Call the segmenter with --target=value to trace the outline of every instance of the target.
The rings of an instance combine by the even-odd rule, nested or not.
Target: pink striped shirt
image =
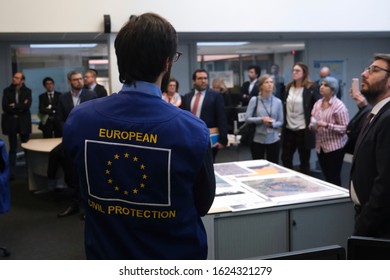
[[[346,107],[342,101],[335,96],[333,96],[329,102],[329,107],[325,109],[322,108],[323,98],[319,100],[314,104],[311,115],[318,121],[321,120],[327,123],[329,125],[326,127],[321,127],[317,128],[316,135],[316,150],[319,154],[321,149],[326,153],[334,151],[340,149],[344,147],[347,141],[347,137],[346,130],[349,120],[349,116],[348,111]]]

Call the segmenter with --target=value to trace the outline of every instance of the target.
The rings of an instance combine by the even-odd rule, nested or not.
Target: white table
[[[48,167],[49,153],[58,145],[62,142],[62,138],[45,138],[41,139],[31,139],[27,142],[21,144],[21,145],[25,152],[28,172],[29,190],[31,191],[35,191],[46,188],[48,185],[47,171]],[[62,177],[62,170],[56,173],[59,178]]]
[[[354,222],[354,209],[350,199],[348,190],[263,160],[214,164],[217,181],[217,195],[208,215],[202,218],[206,229],[209,248],[208,259],[242,259],[331,245],[338,245],[346,247],[347,239],[352,233]]]

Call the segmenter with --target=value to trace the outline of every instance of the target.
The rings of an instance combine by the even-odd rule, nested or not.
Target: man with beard
[[[68,154],[63,149],[63,144],[61,143],[49,153],[48,174],[49,183],[48,188],[49,192],[56,187],[56,174],[59,164],[63,167],[65,182],[72,191],[69,206],[57,215],[59,218],[68,216],[80,212],[80,190],[79,179],[75,167],[72,163]],[[68,83],[71,89],[71,90],[65,93],[60,96],[55,114],[55,120],[60,130],[60,134],[63,135],[63,126],[71,111],[82,103],[97,98],[96,92],[83,88],[84,86],[83,78],[81,72],[75,71],[70,71],[67,75]],[[43,190],[44,193],[47,190]],[[40,191],[37,192],[39,195]]]
[[[25,75],[21,72],[16,72],[13,76],[11,85],[3,90],[2,106],[4,114],[2,116],[3,130],[3,134],[8,135],[9,143],[9,161],[12,169],[16,166],[16,162],[18,146],[17,136],[19,135],[20,139],[20,142],[24,143],[28,141],[32,130],[31,125],[31,116],[30,109],[32,102],[32,92],[30,88],[26,87],[25,82]]]
[[[194,89],[184,96],[182,106],[183,109],[191,112],[205,122],[211,132],[219,135],[212,145],[213,161],[215,158],[219,149],[223,149],[228,143],[227,132],[227,121],[224,104],[223,95],[209,88],[208,77],[208,72],[204,69],[196,69],[192,75]]]
[[[117,57],[120,81],[124,84],[121,91],[107,98],[101,98],[81,104],[72,111],[64,126],[63,143],[66,151],[70,154],[79,173],[82,199],[85,210],[85,241],[86,255],[88,259],[207,259],[207,239],[201,216],[206,215],[213,201],[215,193],[215,180],[209,141],[209,130],[203,121],[191,114],[163,100],[161,89],[168,80],[170,69],[181,53],[177,52],[177,33],[171,24],[163,18],[153,13],[146,13],[139,16],[132,16],[119,32],[114,43]]]
[[[390,54],[377,54],[372,64],[363,71],[362,75],[361,92],[372,106],[372,109],[363,126],[356,143],[350,178],[350,195],[352,200],[355,205],[355,222],[354,235],[381,238],[390,238],[390,145],[390,66]]]
[[[254,96],[258,96],[259,92],[259,89],[257,85],[261,72],[261,68],[256,65],[252,65],[248,67],[248,73],[249,81],[244,82],[241,86],[240,91],[242,106],[247,106],[249,102],[250,99]]]

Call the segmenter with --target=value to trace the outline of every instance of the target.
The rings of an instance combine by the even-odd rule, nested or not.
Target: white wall
[[[351,86],[351,82],[352,78],[356,77],[361,79],[361,74],[365,67],[370,65],[371,62],[375,53],[390,53],[390,39],[371,39],[365,38],[360,40],[352,39],[345,40],[339,39],[335,39],[331,40],[327,39],[312,39],[306,41],[305,56],[311,72],[313,72],[313,60],[343,60],[345,65],[345,74],[344,81],[346,85],[343,92],[343,97],[342,99],[347,106],[351,117],[357,112],[356,104],[349,95],[348,91]],[[311,76],[312,80],[316,80],[318,77]]]
[[[72,0],[65,1],[47,0],[22,0],[16,1],[2,0],[0,14],[0,32],[98,32],[103,31],[103,14],[111,15],[112,32],[117,32],[130,15],[153,11],[167,18],[179,32],[302,32],[343,31],[390,31],[390,18],[388,14],[390,7],[390,0],[372,0],[368,2],[361,0],[329,0],[325,1],[289,0],[266,1],[244,0],[199,0],[195,1],[175,0]]]

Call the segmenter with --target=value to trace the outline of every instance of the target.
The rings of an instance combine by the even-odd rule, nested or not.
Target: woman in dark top
[[[293,66],[292,73],[292,81],[286,86],[286,93],[283,97],[284,113],[285,119],[282,132],[282,153],[281,157],[283,165],[288,168],[293,169],[293,156],[296,150],[298,150],[300,162],[300,171],[306,174],[310,174],[310,158],[311,150],[315,145],[315,133],[308,128],[310,121],[311,112],[314,104],[317,100],[321,98],[318,86],[314,83],[310,81],[308,66],[302,62],[298,62]]]

